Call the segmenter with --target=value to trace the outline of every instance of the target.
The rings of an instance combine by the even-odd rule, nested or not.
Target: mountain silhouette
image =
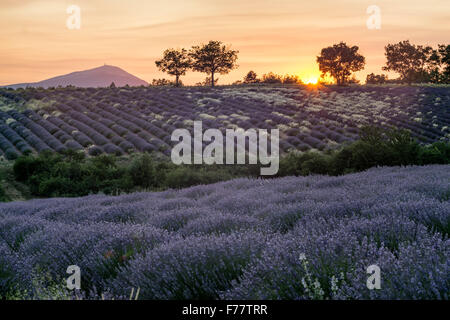
[[[40,87],[46,88],[62,86],[63,87],[71,85],[77,87],[106,87],[110,86],[112,82],[119,87],[127,85],[134,86],[148,85],[147,82],[133,75],[118,67],[107,65],[96,68],[82,71],[73,72],[68,74],[55,77],[42,81],[31,83],[24,83],[8,85],[3,87],[13,88]]]

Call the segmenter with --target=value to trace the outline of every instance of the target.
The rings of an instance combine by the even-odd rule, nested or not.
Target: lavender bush
[[[63,288],[67,266],[75,264],[82,269],[82,296],[88,298],[118,298],[127,296],[132,288],[140,288],[140,298],[145,299],[449,299],[450,285],[450,204],[448,196],[450,188],[450,166],[435,165],[426,167],[378,168],[360,173],[337,177],[320,176],[294,177],[267,180],[239,179],[205,186],[151,193],[137,193],[114,197],[98,195],[81,198],[58,198],[0,204],[0,295],[7,298],[70,298],[74,295]],[[370,290],[366,287],[367,267],[374,264],[381,268],[381,289]]]
[[[113,153],[140,151],[158,151],[164,153],[172,144],[170,137],[175,128],[192,129],[192,121],[202,120],[204,129],[244,128],[279,129],[281,153],[294,149],[305,151],[310,149],[323,150],[331,149],[344,142],[355,140],[358,136],[359,128],[366,125],[391,126],[409,129],[414,137],[424,144],[440,141],[450,141],[450,87],[359,86],[346,88],[332,87],[323,87],[313,90],[303,86],[282,87],[270,86],[231,86],[212,89],[195,87],[177,88],[122,88],[113,90],[109,88],[69,89],[26,90],[11,97],[11,92],[0,89],[0,96],[8,107],[0,112],[0,151],[13,158],[32,149],[38,152],[48,149],[61,151],[68,147],[80,148],[79,144],[87,149],[94,145],[93,154],[104,152]],[[14,109],[18,98],[36,101],[53,101],[38,111],[28,110],[20,112]],[[64,145],[69,138],[76,141],[77,145]],[[120,146],[125,141],[129,144],[125,147]],[[18,134],[11,133],[8,126]],[[153,138],[159,143],[152,143]]]

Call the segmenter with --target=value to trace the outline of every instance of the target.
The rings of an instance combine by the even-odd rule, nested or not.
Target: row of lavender
[[[52,150],[60,152],[66,149],[85,150],[93,156],[102,153],[121,154],[136,151],[156,151],[169,155],[172,144],[170,135],[177,127],[192,130],[192,121],[201,120],[204,128],[231,129],[241,128],[280,129],[280,149],[284,152],[294,149],[304,151],[312,149],[324,150],[354,139],[358,136],[359,127],[369,124],[407,128],[423,143],[450,140],[450,88],[414,87],[380,87],[322,88],[314,90],[303,87],[224,87],[215,89],[203,88],[127,88],[87,89],[65,88],[51,90],[28,89],[24,91],[0,90],[0,97],[3,103],[0,113],[0,151],[9,159],[21,154],[35,151]],[[29,109],[19,113],[14,106],[20,103],[25,107],[34,107],[38,110]]]
[[[156,193],[137,193],[118,197],[94,196],[72,199],[52,199],[0,204],[0,295],[9,296],[10,292],[21,292],[22,297],[39,297],[35,278],[44,273],[47,278],[62,283],[68,265],[78,265],[81,269],[83,290],[92,292],[84,297],[118,297],[129,295],[131,288],[140,288],[141,299],[372,299],[450,299],[450,166],[426,166],[428,167],[384,168],[372,169],[366,172],[338,177],[314,176],[262,180],[240,179],[207,186],[199,186],[177,191],[172,190]],[[366,287],[367,267],[375,264],[381,268],[381,289],[370,290]],[[49,280],[39,282],[41,295]],[[53,286],[51,293],[54,298],[57,294]]]

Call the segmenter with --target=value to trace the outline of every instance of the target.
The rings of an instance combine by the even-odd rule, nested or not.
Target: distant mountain
[[[100,67],[83,71],[79,71],[59,76],[38,82],[30,83],[23,83],[4,86],[11,88],[42,87],[46,88],[50,87],[67,86],[71,85],[78,87],[108,87],[113,81],[117,87],[128,85],[133,86],[149,85],[147,82],[129,73],[118,67],[106,65]]]

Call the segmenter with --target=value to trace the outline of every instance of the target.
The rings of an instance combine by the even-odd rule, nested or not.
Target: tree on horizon
[[[450,82],[450,45],[439,45],[439,47],[438,51],[440,55],[441,62],[444,68],[443,73],[446,78],[447,82]]]
[[[433,50],[431,47],[411,44],[408,39],[404,41],[401,41],[395,44],[389,44],[385,47],[386,65],[381,68],[385,71],[393,71],[400,74],[401,80],[405,81],[409,84],[416,81],[421,81],[426,79],[427,66],[430,62],[430,59],[433,54]]]
[[[214,87],[216,81],[214,77],[216,73],[225,74],[238,67],[236,63],[238,51],[229,49],[229,46],[223,45],[221,41],[209,41],[209,43],[201,46],[193,46],[189,54],[192,60],[191,66],[194,71],[203,72],[210,76],[211,82],[211,87]]]
[[[243,83],[247,83],[245,84],[251,83],[255,83],[259,82],[259,79],[257,78],[257,74],[253,71],[252,70],[248,72],[244,78]]]
[[[338,85],[344,85],[352,74],[354,72],[364,69],[365,63],[365,57],[358,53],[359,47],[357,46],[353,46],[349,47],[345,42],[339,42],[341,43],[322,49],[320,56],[317,56],[317,62],[319,65],[319,69],[322,73],[322,77],[328,74],[335,79]]]
[[[155,61],[156,66],[162,71],[174,76],[175,76],[175,86],[179,87],[180,83],[179,77],[185,75],[187,70],[191,67],[191,60],[186,49],[182,48],[183,49],[168,49],[164,51],[163,58],[160,60]]]

